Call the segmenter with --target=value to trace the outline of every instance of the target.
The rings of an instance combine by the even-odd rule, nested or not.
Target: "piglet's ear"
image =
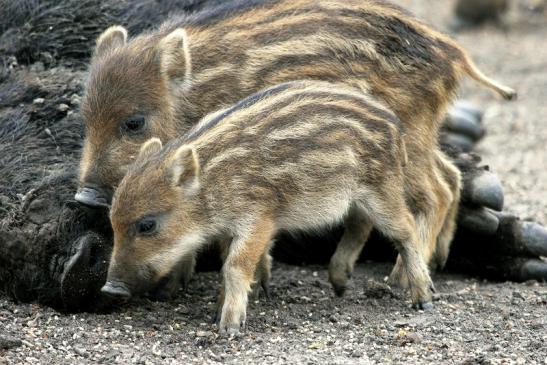
[[[172,182],[174,186],[178,186],[184,188],[186,194],[192,195],[199,189],[199,182],[200,166],[197,154],[193,148],[188,146],[181,146],[175,153],[171,161],[171,172]]]
[[[150,156],[158,152],[162,149],[162,143],[160,139],[156,138],[152,138],[148,140],[141,146],[141,147],[138,155],[136,160],[138,161],[142,161],[149,157]]]
[[[161,65],[161,72],[168,81],[183,82],[189,80],[191,73],[191,60],[188,42],[188,37],[186,32],[183,28],[178,28],[170,33],[161,40],[159,44],[160,59]]]
[[[123,46],[127,41],[127,31],[124,27],[120,26],[111,26],[102,33],[99,37],[96,42],[95,55],[99,56],[111,51],[116,48]]]

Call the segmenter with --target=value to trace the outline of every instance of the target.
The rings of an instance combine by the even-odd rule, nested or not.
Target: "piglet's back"
[[[186,135],[167,144],[160,154],[152,157],[132,169],[130,174],[139,180],[148,175],[142,170],[153,170],[169,159],[180,146],[187,145],[193,147],[198,157],[200,166],[200,190],[215,210],[234,210],[245,213],[248,204],[264,204],[281,212],[290,209],[294,211],[295,206],[310,206],[301,199],[309,199],[330,204],[334,200],[345,199],[339,195],[364,185],[385,183],[390,177],[390,171],[399,174],[406,157],[399,131],[399,120],[392,112],[374,99],[351,87],[325,82],[300,81],[282,84],[249,96],[231,107],[208,115]]]

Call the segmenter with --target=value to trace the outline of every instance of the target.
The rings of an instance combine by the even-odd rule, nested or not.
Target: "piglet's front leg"
[[[236,335],[244,329],[246,320],[246,310],[248,297],[254,277],[257,266],[262,256],[267,250],[271,239],[274,233],[274,226],[273,221],[269,218],[263,216],[255,220],[255,224],[245,229],[243,234],[236,235],[233,240],[229,248],[229,252],[223,267],[224,297],[224,301],[222,308],[219,329],[221,334]]]

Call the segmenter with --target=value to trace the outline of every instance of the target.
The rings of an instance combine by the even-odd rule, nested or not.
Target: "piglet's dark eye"
[[[145,117],[141,115],[135,115],[131,117],[130,117],[123,122],[122,127],[123,132],[127,134],[133,134],[138,133],[143,130],[143,129],[145,125]]]
[[[150,235],[155,233],[157,229],[157,223],[155,219],[150,218],[146,218],[144,219],[143,219],[137,223],[137,233],[140,235]]]

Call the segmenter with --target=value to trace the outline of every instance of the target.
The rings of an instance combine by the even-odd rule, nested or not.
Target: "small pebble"
[[[0,350],[7,350],[13,348],[18,347],[22,345],[22,341],[16,338],[12,337],[8,335],[0,335]]]
[[[61,111],[62,112],[66,112],[70,107],[66,104],[62,103],[58,105],[57,110]]]
[[[79,355],[83,357],[87,357],[88,355],[88,354],[85,348],[78,347],[74,347],[74,351]]]
[[[422,340],[419,334],[414,332],[410,332],[412,333],[408,333],[406,337],[407,337],[410,342],[415,343],[421,343],[422,341]]]
[[[71,96],[70,103],[72,105],[76,105],[74,106],[80,105],[81,99],[79,95],[78,94],[74,94]]]
[[[213,335],[214,334],[210,331],[197,331],[196,333],[196,337],[209,337]]]

